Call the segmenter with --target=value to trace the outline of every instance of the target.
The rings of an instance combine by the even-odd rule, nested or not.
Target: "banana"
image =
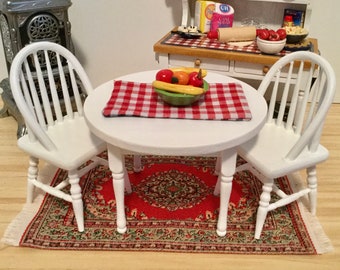
[[[152,86],[155,88],[167,91],[172,92],[184,94],[195,95],[199,95],[203,93],[204,93],[204,89],[199,87],[195,87],[190,85],[183,85],[168,83],[156,80],[154,82],[153,80]]]
[[[177,71],[183,71],[189,74],[192,72],[199,72],[200,68],[186,67],[178,67],[174,68],[168,68],[174,72]],[[207,70],[205,69],[201,69],[201,74],[203,79],[207,74]]]

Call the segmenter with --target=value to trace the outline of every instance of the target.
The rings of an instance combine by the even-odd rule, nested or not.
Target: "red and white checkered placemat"
[[[212,49],[218,50],[233,51],[251,53],[257,54],[261,54],[261,52],[258,48],[255,41],[248,46],[236,46],[231,43],[227,43],[221,42],[215,39],[210,39],[206,37],[202,37],[197,39],[190,39],[184,38],[177,34],[172,33],[161,43],[168,45],[181,46],[193,48]],[[291,52],[284,50],[275,55],[279,56],[283,56]]]
[[[126,116],[135,116],[153,118],[169,118],[184,119],[207,120],[251,120],[251,113],[241,85],[237,83],[213,83],[209,85],[209,89],[205,95],[197,102],[191,106],[179,107],[169,105],[163,102],[155,91],[150,83],[142,83],[123,81],[119,80],[114,82],[113,90],[111,96],[102,112],[105,117]]]

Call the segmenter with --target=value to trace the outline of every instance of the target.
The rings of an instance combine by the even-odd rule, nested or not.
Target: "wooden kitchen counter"
[[[155,44],[153,48],[155,53],[166,54],[170,54],[200,57],[224,60],[253,63],[259,64],[270,65],[274,64],[278,60],[280,56],[260,54],[254,53],[225,50],[221,50],[206,48],[197,48],[164,44],[163,42],[172,34],[169,32]],[[306,39],[312,43],[312,47],[314,53],[319,53],[317,39],[313,38]]]

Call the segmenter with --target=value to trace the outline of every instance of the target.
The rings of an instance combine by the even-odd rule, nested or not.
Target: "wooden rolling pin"
[[[207,35],[208,38],[213,39],[217,39],[222,42],[227,42],[225,43],[232,42],[250,41],[256,39],[256,27],[254,26],[245,26],[243,27],[219,28],[215,31],[210,31]]]

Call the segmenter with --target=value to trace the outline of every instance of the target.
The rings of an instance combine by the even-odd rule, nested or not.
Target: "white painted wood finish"
[[[56,43],[44,42],[29,44],[17,54],[11,66],[10,80],[13,96],[20,112],[24,118],[28,133],[18,139],[18,146],[30,156],[27,180],[27,202],[33,202],[35,186],[52,195],[63,199],[72,203],[79,231],[84,231],[83,202],[78,178],[99,164],[108,163],[95,156],[106,150],[106,144],[90,132],[83,116],[82,94],[89,94],[92,90],[91,84],[80,64],[71,52]],[[52,186],[48,183],[42,183],[39,175],[38,164],[40,159],[60,168],[68,170],[68,179],[56,186]],[[79,167],[89,160],[93,161],[89,166],[79,169]],[[71,186],[70,193],[61,190],[67,185]],[[58,87],[62,87],[62,96],[58,95]]]
[[[143,118],[135,117],[116,117],[106,118],[102,115],[102,111],[111,94],[113,87],[113,81],[108,82],[96,88],[87,98],[84,105],[84,112],[89,126],[93,133],[108,143],[109,163],[113,178],[114,189],[117,201],[117,227],[120,234],[127,230],[124,208],[124,172],[123,155],[127,152],[138,154],[193,156],[216,154],[221,158],[221,187],[220,212],[217,231],[220,236],[226,235],[227,210],[237,154],[236,147],[250,139],[258,133],[264,123],[267,107],[265,100],[255,89],[245,83],[229,77],[217,74],[209,73],[206,78],[208,83],[221,82],[237,82],[242,85],[248,101],[252,115],[252,121],[218,121],[196,120]],[[157,70],[131,74],[116,79],[139,82],[153,82]]]
[[[335,74],[329,63],[321,56],[308,52],[296,52],[280,59],[269,71],[258,90],[261,95],[269,94],[270,101],[266,123],[258,135],[238,148],[239,153],[249,164],[248,168],[255,172],[263,183],[263,191],[261,195],[257,216],[255,238],[260,238],[263,226],[268,212],[281,206],[286,205],[307,194],[309,195],[309,205],[311,213],[315,216],[317,197],[317,185],[316,166],[328,159],[329,154],[327,149],[320,144],[320,139],[328,111],[333,101],[336,84]],[[291,195],[287,195],[280,191],[274,184],[275,178],[290,174],[305,169],[307,176],[307,187],[303,187]],[[280,74],[281,69],[288,64],[289,67],[288,77],[280,90],[279,88]],[[302,79],[305,62],[312,63],[308,71],[307,81]],[[271,196],[272,190],[282,198],[272,203]],[[312,82],[316,69],[318,69],[318,76],[313,85]],[[291,77],[295,72],[296,83],[292,84]],[[299,63],[299,68],[293,68],[295,61]]]

